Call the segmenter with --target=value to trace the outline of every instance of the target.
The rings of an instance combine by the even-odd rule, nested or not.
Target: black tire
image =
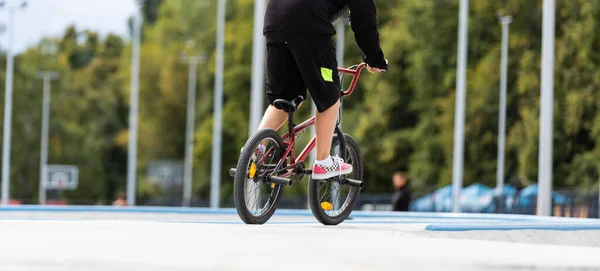
[[[312,180],[309,175],[308,191],[309,205],[315,218],[321,223],[325,225],[337,225],[346,220],[351,213],[360,195],[360,188],[340,185],[335,181],[327,180]],[[333,136],[332,152],[336,145],[345,145],[346,151],[342,152],[338,155],[347,162],[349,161],[353,168],[353,173],[347,177],[361,181],[363,177],[363,170],[362,157],[357,143],[350,135],[344,134],[345,140],[340,141],[338,135],[342,133],[338,133]],[[322,199],[326,196],[320,196],[324,186],[329,186],[333,187],[337,184],[339,187],[338,192],[343,189],[348,189],[348,193],[344,202],[337,201],[340,206],[338,211],[324,210],[321,204]],[[332,204],[334,210],[336,204]]]
[[[279,185],[269,185],[263,182],[264,177],[269,170],[268,166],[264,166],[262,173],[258,165],[254,178],[250,179],[249,167],[255,162],[252,157],[259,144],[267,140],[271,145],[274,150],[270,153],[268,145],[266,152],[269,156],[265,159],[270,159],[269,164],[277,164],[283,155],[285,150],[285,144],[279,134],[275,131],[271,129],[264,129],[259,131],[250,138],[248,140],[242,151],[236,169],[236,173],[234,181],[234,203],[238,214],[242,221],[247,224],[264,224],[269,220],[276,210],[277,205],[283,193],[283,186]],[[252,191],[259,192],[263,191],[263,185],[269,192],[265,204],[261,209],[260,213],[257,214],[248,208],[248,201],[250,196],[245,189],[248,185],[253,186],[260,186]],[[258,205],[263,199],[260,194],[257,199]]]

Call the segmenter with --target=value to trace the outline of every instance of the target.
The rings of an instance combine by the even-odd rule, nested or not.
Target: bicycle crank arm
[[[345,179],[340,180],[340,184],[344,185],[348,185],[348,186],[360,188],[362,189],[364,186],[364,185],[363,181],[355,180],[347,178],[343,178]]]
[[[269,178],[269,183],[274,183],[274,184],[290,186],[292,185],[292,180],[288,178],[286,178],[275,176],[273,176]],[[235,168],[231,168],[229,171],[229,175],[232,177],[235,177],[236,173],[237,170]]]
[[[229,170],[229,174],[231,177],[235,177],[236,172],[236,168],[232,168]],[[270,167],[274,167],[277,165],[275,164],[266,164],[268,165],[263,165],[268,168]],[[283,171],[287,170],[288,169],[283,169]]]

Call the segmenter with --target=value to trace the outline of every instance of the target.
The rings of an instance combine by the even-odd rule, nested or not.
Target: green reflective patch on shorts
[[[333,72],[332,70],[327,68],[321,67],[321,73],[324,80],[328,82],[333,82]]]

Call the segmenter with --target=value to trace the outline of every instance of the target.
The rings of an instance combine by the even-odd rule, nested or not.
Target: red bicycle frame
[[[295,140],[298,135],[305,132],[309,128],[315,124],[316,120],[315,115],[295,127],[291,133],[286,133],[282,138],[287,146],[287,148],[283,156],[284,158],[290,156],[290,163],[287,168],[288,172],[279,176],[284,177],[288,177],[293,173],[288,170],[294,168],[299,163],[303,163],[309,155],[309,153],[316,147],[316,137],[314,136],[300,154],[296,158],[295,145]],[[365,63],[361,63],[354,69],[338,68],[339,73],[350,75],[353,77],[349,87],[347,91],[342,91],[342,96],[349,96],[355,89],[362,70],[366,65]]]

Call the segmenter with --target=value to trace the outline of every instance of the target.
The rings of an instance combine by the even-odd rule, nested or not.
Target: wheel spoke
[[[331,201],[333,205],[333,209],[334,211],[335,214],[335,210],[339,210],[340,205],[339,207],[340,195],[339,196],[340,189],[340,185],[337,183],[331,183],[332,187],[332,191],[331,196],[332,197]]]
[[[319,202],[323,202],[323,201],[326,197],[328,194],[326,193],[330,190],[329,189],[327,185],[327,182],[322,182],[321,185],[320,189],[324,188],[323,187],[327,188],[325,190],[325,192],[323,192],[323,196],[320,197]]]

